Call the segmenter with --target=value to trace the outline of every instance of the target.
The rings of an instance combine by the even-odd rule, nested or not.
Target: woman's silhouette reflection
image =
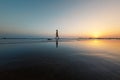
[[[56,48],[58,48],[58,39],[56,37]]]

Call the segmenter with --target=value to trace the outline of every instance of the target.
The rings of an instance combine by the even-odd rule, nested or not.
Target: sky
[[[39,37],[55,37],[55,32],[58,28],[60,37],[120,37],[120,0],[0,0],[0,36],[3,37],[3,36],[10,37],[34,37],[32,36]]]

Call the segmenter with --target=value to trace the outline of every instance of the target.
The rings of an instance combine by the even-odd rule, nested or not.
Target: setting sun
[[[92,35],[92,37],[96,38],[100,37],[100,33],[98,32],[94,32]]]
[[[100,36],[96,34],[95,33],[93,37],[96,38],[98,38]]]

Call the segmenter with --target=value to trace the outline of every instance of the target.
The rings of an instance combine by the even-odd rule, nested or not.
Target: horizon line
[[[61,37],[60,39],[68,38],[73,39],[73,38],[76,39],[120,39],[120,37],[97,37],[99,38],[90,37],[84,38],[86,37],[80,37],[76,38],[72,37]],[[31,38],[27,38],[23,37],[19,38],[15,37],[17,38],[13,37],[9,38],[11,37],[1,37],[0,39],[55,39],[55,37],[53,38],[47,37],[45,38],[41,37]]]

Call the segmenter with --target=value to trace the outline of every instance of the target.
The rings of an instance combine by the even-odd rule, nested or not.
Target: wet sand
[[[119,50],[117,52],[117,54],[112,51],[114,50],[109,49],[109,51],[106,50],[108,49],[102,50],[102,48],[90,48],[93,46],[91,46],[87,43],[88,46],[87,47],[85,46],[86,42],[72,41],[74,42],[60,42],[58,48],[55,47],[55,42],[38,43],[20,44],[22,43],[16,44],[4,44],[0,45],[0,79],[3,80],[120,80],[120,62],[119,57],[120,59]],[[120,45],[115,46],[114,44],[114,47],[119,47]],[[97,45],[94,45],[94,47],[97,47]],[[100,45],[98,46],[104,46],[102,45],[104,44]]]

